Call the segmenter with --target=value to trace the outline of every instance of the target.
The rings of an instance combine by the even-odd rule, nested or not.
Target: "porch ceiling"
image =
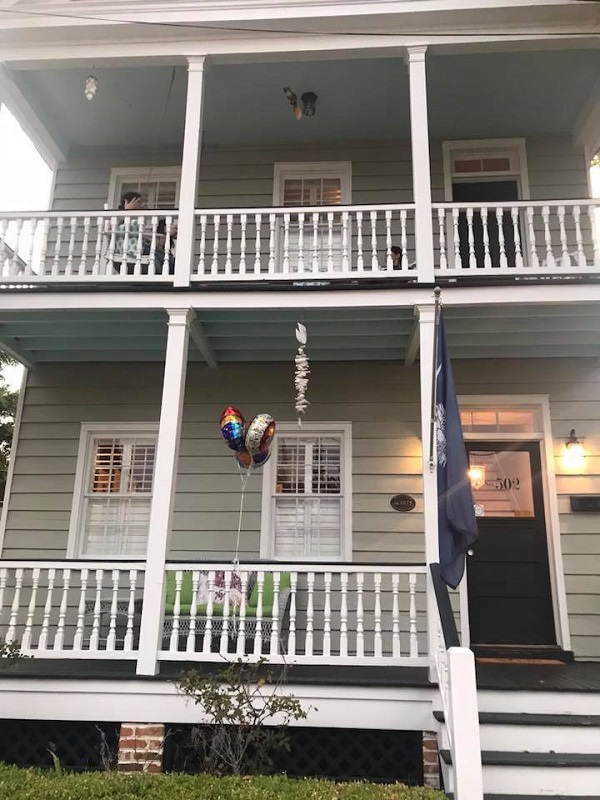
[[[217,363],[279,361],[291,363],[297,347],[294,333],[296,321],[303,321],[309,330],[309,357],[315,361],[386,360],[404,361],[411,346],[415,324],[412,307],[364,309],[248,310],[235,309],[199,311],[198,316],[206,342]],[[0,344],[19,352],[32,363],[71,361],[101,362],[122,361],[160,361],[164,359],[166,343],[166,314],[161,311],[62,311],[4,312],[0,315]],[[449,351],[452,358],[600,357],[600,316],[596,304],[582,305],[492,306],[445,309]],[[191,340],[189,360],[201,361],[203,356]]]
[[[341,138],[368,141],[409,138],[409,102],[407,69],[401,59],[388,57],[212,65],[206,77],[205,142],[212,145],[305,144],[309,142],[337,142]],[[455,55],[432,55],[427,60],[431,139],[570,133],[600,73],[600,49],[527,52],[496,52]],[[187,73],[182,66],[109,67],[91,64],[87,67],[25,70],[14,73],[18,86],[38,113],[43,123],[69,146],[182,147]],[[317,116],[296,121],[283,94],[282,87],[291,86],[298,94],[312,90],[319,96]],[[90,102],[83,97],[84,80],[91,71],[99,78],[97,98]]]

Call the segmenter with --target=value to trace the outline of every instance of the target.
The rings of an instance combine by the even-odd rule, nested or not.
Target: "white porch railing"
[[[110,211],[81,213],[56,212],[0,213],[0,277],[3,282],[20,283],[57,283],[82,282],[91,284],[109,281],[171,281],[172,261],[169,257],[176,238],[177,214],[172,211],[161,212],[154,210],[133,212]]]
[[[205,210],[196,211],[197,260],[193,268],[193,278],[205,280],[271,280],[310,277],[338,278],[342,277],[415,275],[414,218],[414,204],[392,204],[388,205],[342,207],[338,206]],[[389,254],[393,245],[401,250],[398,263],[395,267]]]
[[[454,203],[434,204],[434,237],[437,255],[436,271],[439,276],[532,275],[542,274],[565,275],[600,271],[600,200],[584,200],[564,201],[550,201],[464,204]]]
[[[230,564],[167,564],[166,573],[167,588],[160,660],[213,661],[243,657],[253,660],[264,656],[274,663],[428,665],[426,626],[426,566],[373,566],[351,565],[245,564],[235,568]],[[143,563],[1,561],[0,566],[0,638],[19,643],[23,653],[41,658],[130,659],[138,658],[145,567]]]

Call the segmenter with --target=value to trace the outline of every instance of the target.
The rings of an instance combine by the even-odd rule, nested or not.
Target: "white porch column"
[[[427,564],[439,562],[437,480],[436,468],[431,469],[429,463],[431,427],[431,404],[433,385],[433,371],[435,340],[435,304],[418,306],[420,346],[420,385],[423,495],[425,546],[425,558]],[[428,571],[427,578],[427,609],[428,643],[430,659],[436,651],[437,644],[435,635],[437,615],[436,601],[431,576]]]
[[[417,275],[420,282],[433,283],[434,279],[433,231],[431,199],[430,162],[425,53],[426,46],[408,47],[412,163],[413,177],[413,191],[415,207],[415,236]]]
[[[169,543],[184,399],[190,324],[196,314],[190,309],[169,310],[168,331],[161,407],[154,476],[154,486],[151,507],[139,648],[137,674],[151,675],[156,674],[158,665],[157,654],[162,638],[163,610],[163,598],[165,578],[165,564]]]
[[[202,133],[203,94],[206,57],[188,58],[188,80],[182,164],[179,204],[180,211],[178,225],[177,251],[175,263],[174,286],[189,286],[193,260],[194,236],[195,223],[194,212],[196,200]]]

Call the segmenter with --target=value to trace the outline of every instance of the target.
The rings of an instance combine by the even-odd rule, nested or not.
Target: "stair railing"
[[[447,587],[440,577],[440,564],[432,563],[430,569],[435,594],[437,611],[436,628],[436,651],[431,654],[435,674],[437,679],[451,755],[453,787],[455,800],[483,800],[483,785],[475,665],[474,655],[469,648],[461,647],[459,637]]]

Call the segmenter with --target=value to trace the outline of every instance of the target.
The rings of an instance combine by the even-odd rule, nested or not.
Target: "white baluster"
[[[391,270],[393,266],[391,255],[392,239],[391,227],[392,219],[392,211],[388,209],[385,213],[386,236],[385,237],[386,245],[385,270]]]
[[[148,256],[148,274],[156,275],[156,260],[155,256],[156,252],[158,221],[158,216],[152,216],[150,220],[150,225],[151,229],[150,234],[150,246]],[[139,247],[141,248],[141,235],[138,242]],[[166,239],[164,244],[165,252],[167,252]]]
[[[294,656],[296,651],[296,624],[297,608],[296,597],[298,576],[297,572],[292,572],[290,578],[290,606],[289,615],[288,638],[288,646],[287,650],[288,656]]]
[[[53,645],[53,650],[58,651],[63,649],[67,608],[68,606],[68,595],[70,580],[71,570],[67,568],[62,570],[63,582],[61,601],[59,609],[59,614],[57,630]]]
[[[77,217],[71,216],[69,221],[70,231],[69,241],[67,255],[67,259],[65,271],[65,275],[73,275],[73,269],[72,271],[73,264],[75,241],[75,236],[77,224]]]
[[[22,275],[28,275],[32,274],[33,251],[36,237],[37,221],[35,218],[30,218],[30,234],[28,251],[25,260],[25,265],[22,269]]]
[[[6,234],[8,224],[7,220],[3,218],[4,219],[0,219],[0,275],[3,275],[5,270],[5,264],[7,257]]]
[[[382,655],[382,640],[381,617],[381,573],[374,573],[375,608],[374,615],[374,656],[380,658]]]
[[[175,594],[172,621],[172,627],[170,637],[169,652],[178,652],[178,645],[180,621],[181,607],[181,593],[183,573],[180,569],[175,572]]]
[[[447,259],[446,244],[445,221],[445,209],[441,208],[438,208],[438,220],[439,242],[439,262],[441,270],[446,270],[448,263]]]
[[[214,219],[213,255],[211,267],[211,275],[218,275],[219,257],[219,238],[220,218],[220,214],[215,214]]]
[[[233,214],[228,214],[226,218],[227,222],[227,231],[226,250],[225,273],[227,275],[232,275],[232,246],[233,224]]]
[[[537,252],[537,247],[535,230],[534,225],[534,208],[530,206],[526,208],[526,212],[528,229],[528,233],[530,256],[530,264],[532,268],[539,268],[539,260]]]
[[[474,212],[472,207],[467,207],[466,213],[468,232],[469,267],[472,269],[477,269],[477,262],[475,254],[473,224],[473,216]]]
[[[215,570],[210,570],[208,574],[208,598],[206,614],[205,630],[203,640],[203,653],[210,653],[212,650],[212,629],[213,607],[214,588],[215,578]]]
[[[222,622],[219,651],[222,656],[225,656],[228,652],[229,631],[230,621],[230,593],[232,573],[228,570],[224,573],[224,588],[225,592],[223,605]]]
[[[515,248],[515,265],[518,269],[523,267],[523,260],[521,240],[519,228],[519,210],[515,207],[511,207],[511,215]]]
[[[409,592],[410,596],[409,613],[410,652],[410,657],[418,657],[418,651],[417,625],[416,604],[416,573],[410,573],[409,578]]]
[[[110,220],[110,238],[108,248],[107,260],[108,260],[107,268],[110,270],[114,270],[116,266],[115,262],[116,231],[118,223],[117,218],[113,216]]]
[[[327,571],[324,575],[325,594],[324,607],[324,619],[323,642],[323,656],[329,657],[331,653],[331,595],[332,573]]]
[[[276,571],[273,575],[273,597],[272,618],[272,622],[270,644],[270,655],[273,656],[277,655],[279,651],[279,590],[281,573]]]
[[[41,242],[42,243],[41,248],[39,264],[39,275],[47,274],[46,264],[47,250],[49,242],[50,220],[49,218],[45,218],[42,223],[40,234]],[[2,263],[1,259],[2,257],[0,252],[0,267]]]
[[[345,211],[342,214],[342,270],[345,274],[350,271],[349,258],[349,213]]]
[[[363,597],[363,590],[364,576],[362,572],[358,572],[355,577],[356,581],[357,600],[356,619],[356,657],[364,657],[364,620]]]
[[[454,260],[454,268],[458,270],[462,265],[460,250],[459,218],[460,210],[456,207],[452,208],[453,232]]]
[[[9,274],[14,276],[18,274],[19,269],[19,256],[21,237],[21,233],[23,225],[23,218],[18,218],[15,223],[16,234],[15,237],[15,245],[14,245]]]
[[[487,269],[492,267],[492,263],[491,258],[489,242],[488,212],[488,207],[481,207],[481,216],[483,232],[484,260],[484,268]]]
[[[255,214],[255,247],[254,270],[254,274],[259,274],[261,271],[261,236],[262,214]]]
[[[6,588],[8,573],[8,569],[4,567],[0,569],[0,619],[4,610],[4,597]]]
[[[307,617],[305,643],[305,655],[309,656],[313,655],[314,621],[314,595],[315,573],[311,571],[307,573],[307,587],[308,591],[307,596]]]
[[[96,217],[96,225],[94,255],[94,259],[92,267],[92,275],[97,276],[100,271],[100,264],[102,251],[104,223],[103,217]]]
[[[264,572],[258,570],[257,577],[257,596],[256,619],[256,627],[254,639],[254,655],[259,656],[262,652],[262,618],[263,616],[262,609],[264,586]]]
[[[275,214],[269,214],[269,249],[268,270],[269,274],[275,274],[275,253],[276,231],[276,218]]]
[[[40,569],[35,567],[32,571],[32,582],[31,595],[28,610],[25,628],[21,641],[21,649],[25,651],[31,647],[32,631],[34,617],[36,605],[37,594],[39,585],[40,573]]]
[[[242,657],[245,653],[246,635],[246,616],[247,610],[246,606],[247,602],[248,582],[248,574],[245,570],[241,576],[241,597],[239,613],[239,623],[237,632],[236,649],[236,654],[238,658]]]
[[[559,224],[561,247],[561,265],[563,269],[567,269],[571,267],[571,261],[568,252],[567,234],[565,227],[565,207],[561,205],[557,209]]]
[[[200,228],[201,232],[200,241],[200,248],[198,264],[198,275],[201,277],[205,275],[206,261],[206,243],[207,221],[207,214],[200,214]]]
[[[347,600],[348,580],[348,573],[341,573],[340,577],[341,595],[340,618],[340,656],[344,658],[348,657],[348,604]]]
[[[100,623],[102,607],[102,594],[104,570],[98,568],[95,572],[95,596],[93,614],[92,628],[89,647],[90,651],[97,651],[99,646]]]
[[[379,267],[379,263],[377,253],[377,211],[371,211],[370,214],[371,240],[371,267],[372,271],[377,271]]]
[[[119,270],[120,274],[123,275],[127,274],[127,259],[129,251],[130,230],[131,224],[131,217],[124,218],[123,225],[123,251],[121,255]]]
[[[508,264],[506,253],[504,231],[503,223],[504,219],[504,212],[503,208],[499,207],[496,210],[496,214],[498,229],[499,255],[499,263],[501,268],[506,268]]]
[[[599,205],[588,205],[588,213],[590,221],[590,227],[593,237],[593,253],[594,251],[593,264],[596,267],[600,267],[600,226],[596,224],[595,212]]]
[[[551,233],[549,224],[550,206],[543,206],[542,211],[542,216],[544,227],[544,236],[546,248],[546,265],[549,269],[556,267],[554,255],[552,251],[552,246]]]
[[[82,568],[80,575],[80,593],[77,616],[76,632],[75,633],[73,647],[76,650],[81,650],[83,647],[83,641],[85,625],[86,596],[89,571],[88,568]]]
[[[311,272],[318,272],[320,269],[319,237],[319,212],[313,212],[312,217],[312,257]]]
[[[16,635],[16,628],[18,617],[20,601],[20,597],[23,581],[24,570],[21,568],[17,568],[15,572],[15,585],[8,629],[5,639],[8,643],[15,641]]]
[[[240,247],[239,270],[240,275],[246,275],[246,262],[247,232],[247,214],[243,213],[240,217]]]
[[[304,274],[304,230],[305,214],[302,212],[298,214],[298,257],[297,270],[293,270]]]
[[[327,264],[326,268],[328,272],[333,272],[334,268],[333,253],[333,234],[334,212],[327,212],[327,227],[328,231],[327,242]]]
[[[167,216],[165,222],[165,232],[164,257],[162,267],[162,275],[168,275],[170,269],[169,258],[171,253],[172,243],[173,216]]]
[[[191,599],[189,627],[186,644],[186,652],[194,652],[195,648],[195,643],[197,619],[197,605],[200,574],[198,570],[192,570],[192,597]]]
[[[289,249],[290,220],[290,213],[284,213],[284,236],[283,247],[282,270],[283,274],[287,274],[290,272]]]
[[[401,266],[403,271],[408,270],[409,264],[407,244],[407,211],[403,208],[400,212],[401,232]]]
[[[358,272],[364,272],[363,242],[362,226],[363,216],[363,212],[359,210],[356,214],[357,236],[357,268]]]
[[[131,569],[129,573],[129,588],[128,599],[127,620],[126,633],[124,641],[124,651],[131,651],[133,648],[134,626],[135,608],[135,593],[137,585],[137,569]]]
[[[577,248],[577,265],[580,267],[585,267],[588,265],[583,246],[583,240],[580,221],[580,206],[577,205],[572,207],[572,212],[575,228]]]
[[[112,569],[112,587],[110,611],[109,631],[107,639],[106,648],[107,651],[114,651],[116,644],[116,624],[119,582],[119,578],[120,574],[118,569]]]
[[[392,609],[392,654],[394,658],[399,658],[401,654],[400,643],[399,603],[399,575],[395,572],[392,576],[392,600],[393,604]]]
[[[55,577],[56,570],[53,568],[48,569],[48,583],[44,608],[42,626],[38,643],[38,650],[44,650],[47,648],[48,640],[50,617],[52,608],[52,600]]]

